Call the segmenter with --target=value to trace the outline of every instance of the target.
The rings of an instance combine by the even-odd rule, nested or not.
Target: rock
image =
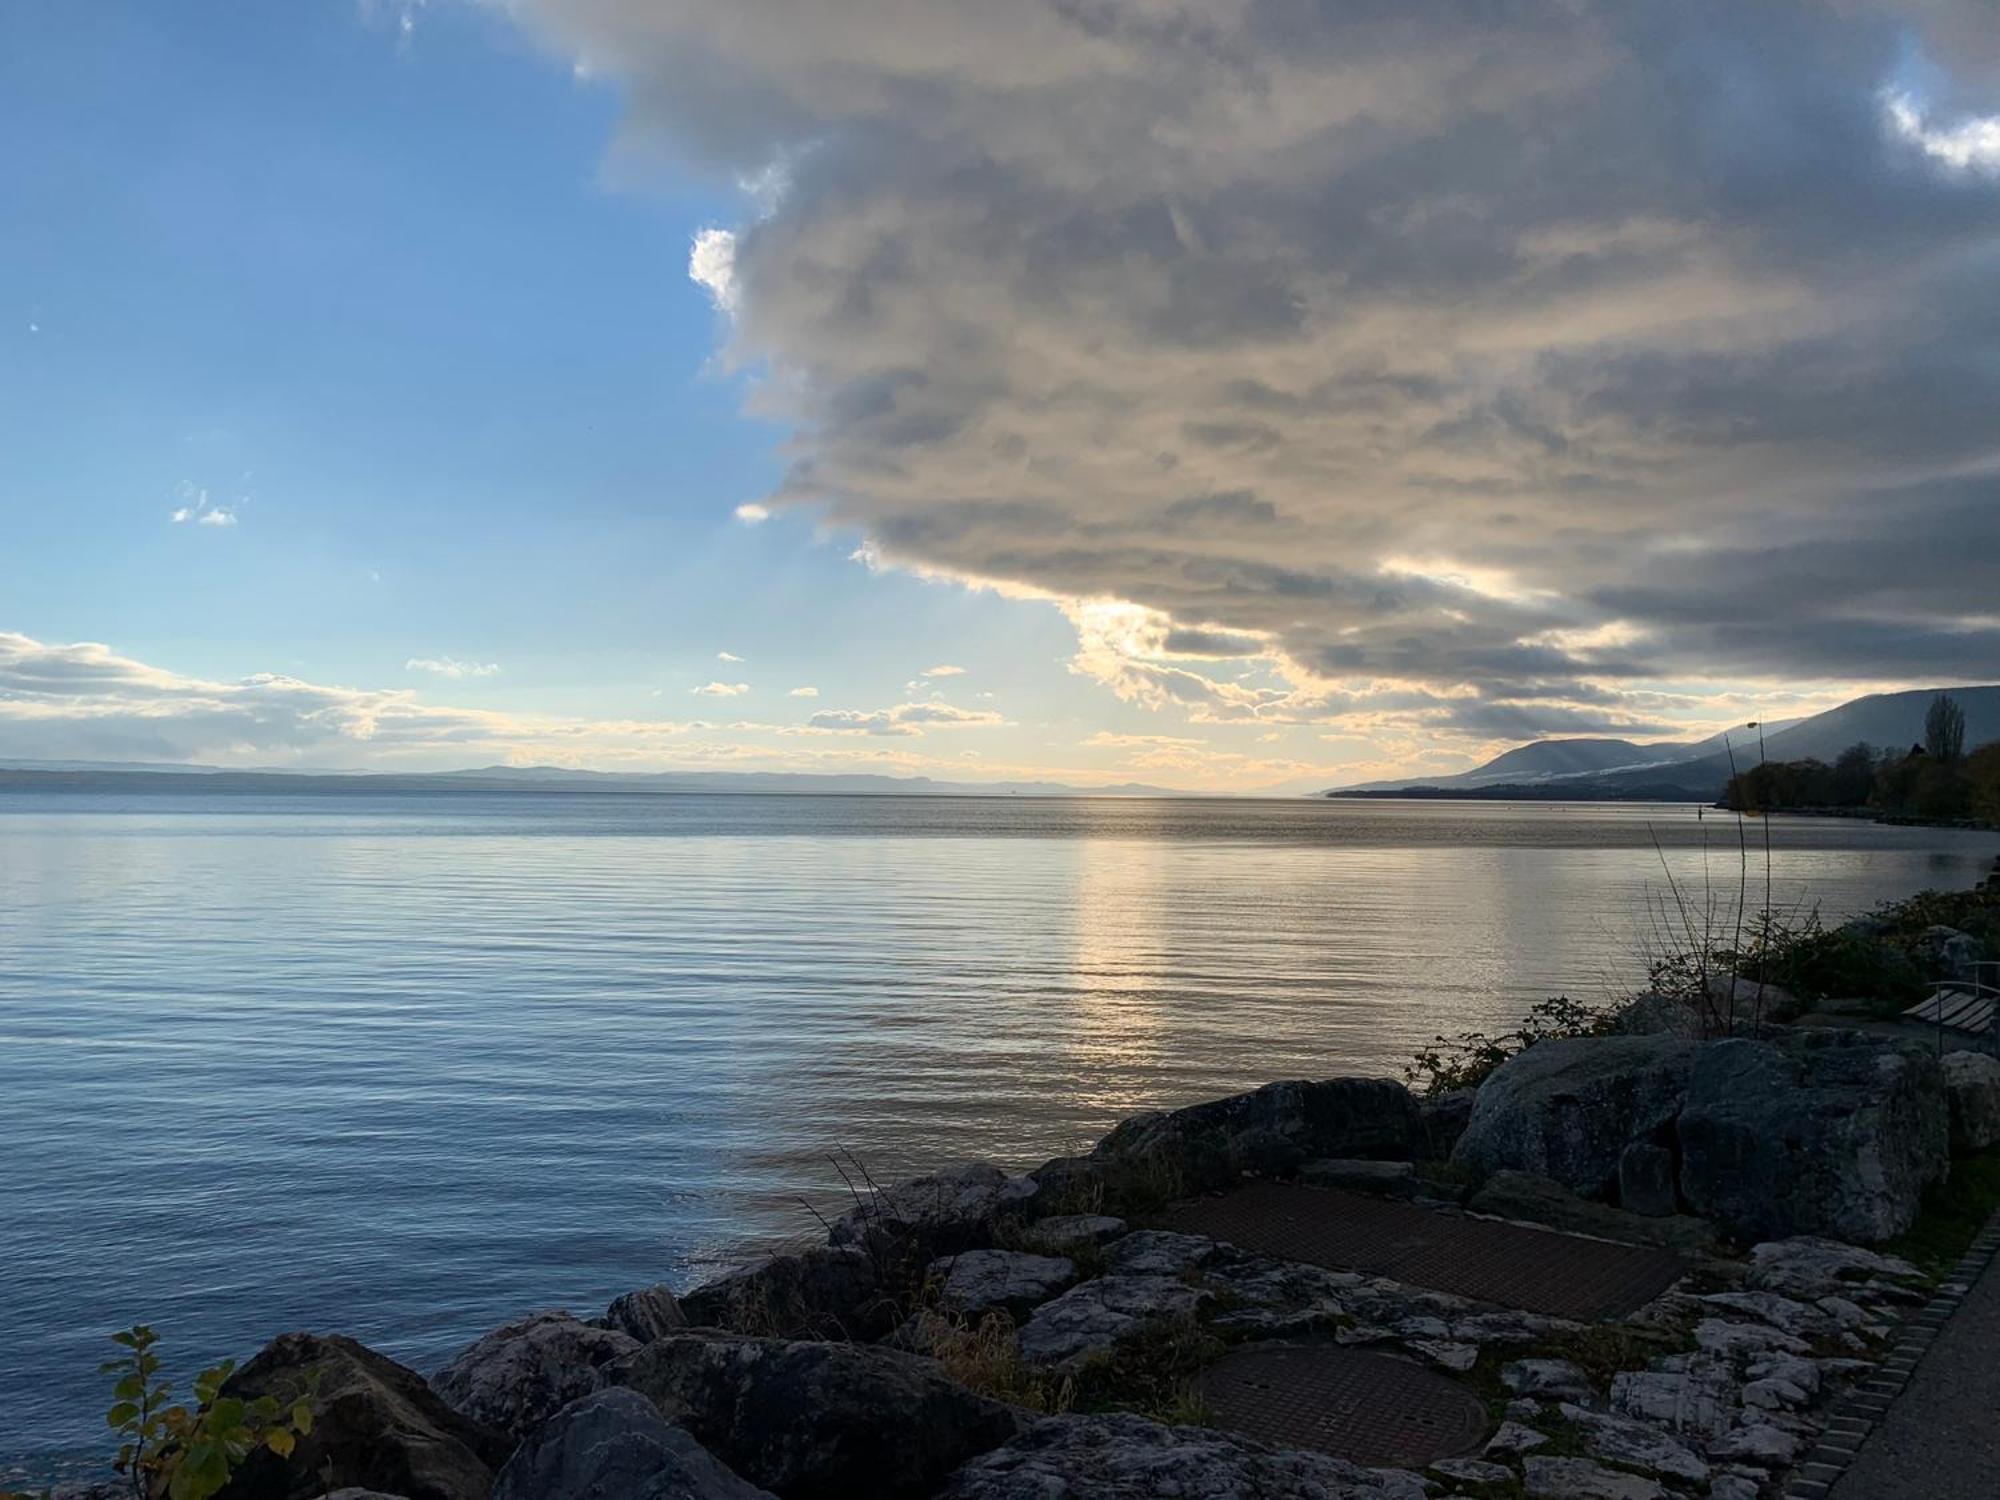
[[[874,1191],[830,1228],[829,1241],[836,1246],[861,1245],[869,1236],[907,1243],[916,1262],[989,1244],[994,1225],[1003,1215],[1019,1212],[1037,1190],[1035,1179],[1013,1176],[989,1162],[962,1163]]]
[[[1037,1422],[1014,1441],[966,1464],[939,1493],[938,1500],[1155,1500],[1168,1495],[1190,1500],[1394,1500],[1424,1492],[1407,1474],[1371,1471],[1322,1454],[1274,1450],[1248,1439],[1212,1429],[1164,1426],[1135,1415],[1058,1416]]]
[[[1469,1122],[1477,1092],[1475,1088],[1463,1088],[1419,1099],[1419,1117],[1425,1140],[1422,1160],[1447,1161]]]
[[[623,1294],[611,1303],[601,1321],[602,1325],[622,1333],[642,1344],[688,1328],[688,1321],[672,1291],[664,1283]]]
[[[1976,965],[1987,959],[1987,949],[1979,939],[1961,930],[1939,924],[1924,929],[1911,944],[1910,953],[1926,977],[1959,980],[1974,978]]]
[[[1619,1414],[1666,1426],[1669,1430],[1707,1438],[1727,1431],[1735,1420],[1738,1386],[1725,1365],[1703,1358],[1680,1370],[1621,1371],[1613,1376],[1610,1405]]]
[[[1857,1033],[1810,1030],[1775,1041],[1728,1039],[1702,1048],[1677,1124],[1681,1195],[1697,1211],[1743,1237],[1823,1233],[1863,1244],[1892,1238],[1914,1222],[1924,1189],[1948,1169],[1942,1077],[1936,1062],[1925,1054]]]
[[[1464,1373],[1471,1370],[1477,1363],[1480,1352],[1480,1345],[1427,1338],[1406,1339],[1408,1347],[1439,1367],[1453,1373]]]
[[[1655,1138],[1678,1114],[1700,1045],[1672,1036],[1609,1036],[1551,1040],[1536,1044],[1503,1063],[1481,1086],[1465,1131],[1451,1159],[1482,1177],[1502,1170],[1533,1171],[1587,1197],[1605,1198],[1615,1189],[1620,1158],[1628,1144]]]
[[[372,1490],[416,1500],[483,1500],[514,1442],[508,1435],[453,1411],[419,1374],[345,1337],[292,1333],[275,1339],[224,1383],[224,1395],[249,1401],[269,1394],[285,1407],[304,1396],[311,1371],[319,1371],[312,1429],[285,1459],[261,1447],[247,1455],[218,1500],[308,1500],[344,1486]]]
[[[1801,1445],[1799,1439],[1783,1429],[1766,1421],[1735,1428],[1714,1439],[1709,1446],[1709,1457],[1719,1462],[1741,1463],[1767,1469],[1783,1468],[1793,1463]]]
[[[1758,1500],[1762,1488],[1757,1482],[1742,1475],[1730,1474],[1718,1474],[1712,1478],[1708,1494],[1710,1500]]]
[[[1712,1355],[1745,1364],[1751,1360],[1775,1352],[1799,1355],[1809,1353],[1810,1345],[1804,1340],[1769,1326],[1710,1318],[1701,1320],[1694,1329],[1694,1338],[1699,1348]]]
[[[1709,1477],[1710,1467],[1691,1448],[1649,1423],[1625,1417],[1602,1415],[1568,1403],[1559,1406],[1560,1415],[1575,1426],[1590,1457],[1657,1475],[1700,1483]]]
[[[1657,1218],[1673,1216],[1677,1209],[1675,1181],[1676,1170],[1672,1151],[1655,1144],[1636,1141],[1621,1153],[1618,1169],[1618,1205],[1627,1212]]]
[[[1486,1443],[1483,1451],[1487,1454],[1509,1456],[1525,1454],[1544,1446],[1550,1441],[1546,1435],[1516,1421],[1504,1421]]]
[[[939,1305],[944,1311],[974,1316],[1000,1310],[1019,1317],[1064,1290],[1076,1279],[1075,1265],[1069,1259],[1003,1250],[973,1250],[932,1263],[929,1279],[938,1286]]]
[[[881,1337],[895,1324],[897,1308],[889,1289],[882,1286],[875,1259],[857,1246],[815,1248],[799,1253],[773,1256],[695,1288],[680,1299],[680,1307],[690,1326],[714,1328],[760,1336],[795,1338],[841,1338],[865,1341]]]
[[[1023,1241],[1039,1252],[1049,1254],[1071,1254],[1081,1249],[1103,1245],[1126,1234],[1129,1227],[1126,1220],[1102,1214],[1075,1214],[1046,1218],[1030,1226],[1023,1235]]]
[[[1960,1154],[1982,1151],[2000,1143],[2000,1060],[1985,1054],[1961,1050],[1945,1054],[1940,1063],[1949,1103],[1951,1151]]]
[[[1478,1485],[1512,1484],[1516,1477],[1513,1471],[1505,1465],[1477,1459],[1458,1458],[1441,1460],[1429,1466],[1430,1471],[1454,1482]]]
[[[1504,1170],[1493,1173],[1465,1205],[1473,1212],[1513,1220],[1521,1220],[1601,1238],[1674,1250],[1684,1254],[1701,1254],[1714,1248],[1717,1237],[1714,1226],[1705,1220],[1689,1216],[1649,1217],[1585,1199],[1547,1177],[1527,1172]]]
[[[1656,1480],[1608,1469],[1585,1459],[1529,1457],[1524,1462],[1524,1494],[1534,1500],[1664,1500],[1668,1493]]]
[[[563,1408],[521,1444],[499,1475],[492,1500],[774,1500],[769,1492],[743,1481],[681,1429],[669,1424],[652,1402],[634,1390],[619,1388],[598,1391]]]
[[[1038,1308],[1017,1335],[1021,1357],[1031,1363],[1069,1372],[1153,1326],[1193,1316],[1210,1294],[1173,1277],[1153,1275],[1109,1275],[1085,1282]]]
[[[1299,1180],[1309,1186],[1340,1189],[1369,1195],[1408,1199],[1416,1196],[1421,1185],[1412,1163],[1333,1158],[1308,1161],[1299,1170]]]
[[[1585,1403],[1594,1398],[1589,1378],[1580,1367],[1569,1361],[1557,1359],[1526,1359],[1509,1363],[1502,1367],[1501,1378],[1506,1389],[1514,1395]]]
[[[544,1312],[503,1327],[480,1338],[431,1379],[432,1388],[458,1413],[518,1438],[602,1384],[602,1368],[638,1348],[640,1343],[624,1333],[583,1323],[566,1312]]]
[[[1107,1270],[1122,1275],[1178,1276],[1186,1274],[1214,1260],[1222,1249],[1216,1240],[1168,1231],[1143,1230],[1125,1236],[1107,1249],[1104,1259]]]
[[[651,1400],[669,1422],[683,1428],[739,1475],[790,1500],[825,1500],[852,1495],[910,1500],[932,1494],[957,1465],[1014,1437],[1020,1423],[1014,1410],[959,1387],[925,1359],[876,1347],[824,1342],[795,1342],[696,1333],[668,1337],[646,1346],[620,1363],[617,1379]]]
[[[1754,974],[1747,977],[1733,977],[1723,974],[1711,974],[1707,983],[1715,1023],[1710,1030],[1720,1031],[1725,1023],[1733,1021],[1733,1030],[1740,1033],[1757,1025],[1797,1016],[1804,1008],[1793,994],[1779,985],[1766,981],[1761,984]]]
[[[1702,1295],[1696,1300],[1704,1306],[1754,1317],[1787,1333],[1811,1337],[1832,1331],[1836,1325],[1831,1315],[1821,1308],[1765,1291],[1737,1291]]]
[[[1817,1236],[1802,1236],[1784,1240],[1763,1242],[1752,1246],[1749,1286],[1798,1298],[1813,1298],[1854,1293],[1858,1284],[1870,1282],[1921,1283],[1923,1273],[1906,1261]]]
[[[322,1500],[405,1500],[405,1497],[391,1496],[379,1491],[350,1486],[328,1493]],[[63,1500],[59,1493],[55,1500]]]
[[[1120,1123],[1090,1154],[1098,1169],[1112,1169],[1104,1181],[1115,1196],[1169,1197],[1225,1187],[1246,1172],[1290,1177],[1307,1161],[1325,1158],[1412,1160],[1424,1153],[1428,1142],[1419,1104],[1403,1085],[1388,1079],[1341,1078],[1319,1082],[1289,1081],[1167,1113],[1146,1114]]]

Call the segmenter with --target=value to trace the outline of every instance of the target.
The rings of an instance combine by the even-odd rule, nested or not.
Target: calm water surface
[[[880,1174],[976,1155],[1023,1166],[1087,1144],[1122,1115],[1290,1076],[1393,1071],[1435,1032],[1504,1026],[1546,994],[1605,999],[1641,978],[1670,869],[1688,887],[1735,881],[1732,828],[1691,808],[1471,804],[575,795],[102,796],[0,793],[0,1465],[100,1443],[97,1365],[108,1330],[144,1318],[164,1330],[170,1366],[252,1350],[279,1328],[340,1329],[424,1369],[520,1311],[560,1304],[589,1312],[636,1284],[698,1280],[754,1242],[803,1235],[836,1186],[826,1153],[851,1147]],[[1970,885],[2000,849],[1995,836],[1796,820],[1775,826],[1777,896],[1842,915],[1925,887]]]

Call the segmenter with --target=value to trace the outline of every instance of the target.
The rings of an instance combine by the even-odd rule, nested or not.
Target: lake
[[[343,1331],[428,1371],[480,1332],[527,1310],[564,1304],[589,1316],[619,1291],[660,1280],[686,1286],[759,1244],[805,1236],[840,1189],[827,1154],[851,1149],[880,1177],[974,1156],[1021,1168],[1086,1145],[1122,1116],[1289,1077],[1392,1072],[1437,1032],[1504,1027],[1548,994],[1607,1000],[1641,981],[1674,881],[1733,907],[1740,858],[1733,822],[1683,805],[451,793],[222,796],[0,793],[0,1196],[8,1226],[0,1305],[0,1468],[101,1449],[105,1334],[139,1319],[156,1324],[173,1374],[296,1327]],[[1970,886],[2000,851],[1995,835],[1784,819],[1771,828],[1777,901],[1814,901],[1832,918],[1930,886]],[[1753,908],[1762,902],[1762,843],[1752,843]]]

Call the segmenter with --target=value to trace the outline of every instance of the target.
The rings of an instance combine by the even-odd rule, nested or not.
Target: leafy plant
[[[1508,1059],[1545,1040],[1609,1034],[1615,1027],[1616,1013],[1558,996],[1534,1005],[1516,1030],[1496,1035],[1475,1031],[1461,1032],[1455,1037],[1437,1036],[1430,1045],[1419,1050],[1405,1070],[1406,1081],[1430,1097],[1479,1085]]]
[[[309,1377],[305,1394],[286,1410],[270,1395],[249,1400],[222,1395],[222,1387],[236,1366],[232,1359],[201,1371],[193,1380],[194,1407],[171,1403],[171,1385],[157,1378],[162,1362],[155,1350],[160,1335],[142,1323],[110,1337],[127,1352],[99,1367],[102,1373],[117,1375],[106,1423],[124,1439],[114,1463],[117,1472],[128,1477],[135,1500],[207,1500],[227,1484],[236,1466],[258,1446],[285,1458],[312,1428],[311,1396],[317,1389],[317,1372]]]

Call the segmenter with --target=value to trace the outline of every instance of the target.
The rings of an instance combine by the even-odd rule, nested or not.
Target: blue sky
[[[1845,370],[1880,403],[1938,380],[1909,350],[1856,373],[1824,305],[1833,288],[1908,283],[1909,245],[1860,241],[1837,270],[1788,245],[1876,197],[1937,228],[1919,311],[1956,295],[1993,240],[1984,71],[1942,66],[1907,24],[1808,26],[1802,70],[1755,90],[1763,139],[1798,112],[1865,122],[1866,180],[1815,188],[1815,161],[1789,160],[1791,204],[1689,203],[1688,175],[1752,185],[1773,165],[1735,143],[1711,162],[1715,99],[1650,187],[1547,205],[1547,222],[1505,225],[1514,276],[1528,245],[1568,245],[1559,289],[1520,275],[1484,320],[1429,331],[1464,361],[1396,372],[1296,313],[1374,276],[1399,308],[1490,269],[1463,227],[1410,217],[1395,272],[1322,230],[1376,185],[1350,143],[1396,122],[1366,99],[1307,139],[1218,139],[1164,165],[1149,159],[1180,107],[1038,69],[1050,13],[1006,21],[941,0],[895,40],[855,50],[767,7],[668,3],[115,3],[11,8],[0,24],[0,754],[315,765],[447,766],[493,762],[896,770],[974,777],[1044,774],[1242,789],[1357,779],[1406,764],[1452,769],[1518,738],[1575,731],[1659,737],[1824,705],[1864,686],[1971,676],[1991,621],[1971,602],[1882,597],[1791,632],[1787,656],[1728,584],[1805,516],[1822,575],[1883,554],[1825,478],[1864,460],[1913,504],[1955,516],[1991,511],[1979,482],[1932,472],[1982,451],[1977,419],[1932,402],[1924,466],[1909,463],[1910,434],[1779,409],[1749,443],[1709,429],[1676,360],[1725,401],[1787,361]],[[1293,430],[1301,390],[1356,380],[1350,358],[1424,418],[1338,428],[1370,389]],[[718,228],[737,283],[731,311],[687,274],[694,237]],[[1451,203],[1480,148],[1433,160],[1435,121],[1403,166]],[[1756,343],[1662,314],[1695,286]],[[1672,465],[1737,502],[1719,521],[1654,478]],[[1075,92],[1098,133],[1042,140]],[[1264,301],[1272,244],[1299,276],[1279,303]],[[1109,187],[1152,172],[1156,202],[1111,202]],[[1745,69],[1778,68],[1779,39],[1742,41]],[[1203,60],[1144,54],[1165,88]],[[950,84],[880,103],[935,66]],[[1645,39],[1605,39],[1606,56],[1629,64]],[[1878,318],[1908,320],[1911,304],[1882,291]],[[1727,255],[1699,239],[1732,212]],[[1435,394],[1480,386],[1478,410]],[[1589,387],[1560,387],[1590,351]]]

